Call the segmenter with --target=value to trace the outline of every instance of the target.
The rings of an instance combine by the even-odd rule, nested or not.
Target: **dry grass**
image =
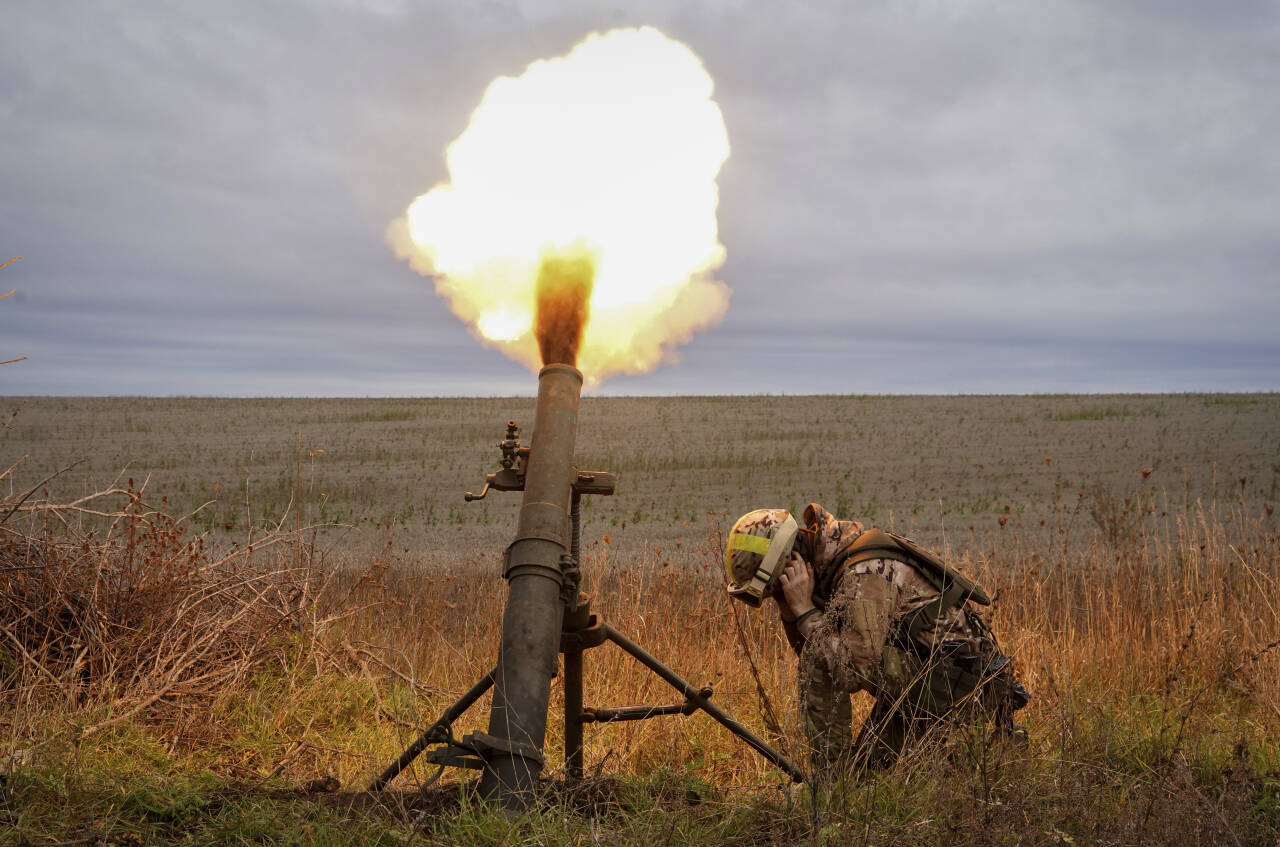
[[[992,750],[965,738],[947,739],[948,756],[918,755],[876,781],[844,788],[810,819],[804,797],[779,793],[780,775],[703,715],[587,728],[587,770],[635,786],[643,801],[603,792],[580,817],[537,817],[532,839],[570,843],[846,843],[1273,843],[1280,830],[1280,536],[1266,487],[1268,453],[1239,457],[1245,482],[1223,483],[1216,499],[1189,497],[1190,483],[1167,490],[1145,464],[1106,484],[1060,485],[1061,459],[1036,458],[1042,500],[997,505],[987,525],[946,535],[940,545],[950,559],[997,593],[992,625],[1036,699],[1023,714],[1034,739],[1029,750]],[[329,774],[358,789],[494,662],[504,591],[498,572],[501,547],[485,548],[453,524],[431,536],[443,552],[426,557],[392,525],[383,525],[371,552],[319,552],[287,512],[251,543],[201,543],[130,484],[81,501],[7,497],[0,518],[17,506],[0,531],[2,726],[11,750],[35,748],[24,790],[30,803],[60,802],[128,824],[131,806],[96,781],[109,772],[156,792],[144,773],[215,773],[220,785],[299,783]],[[802,761],[795,705],[795,663],[769,608],[753,614],[727,603],[718,563],[725,508],[683,516],[689,530],[677,538],[620,546],[621,522],[587,525],[584,570],[598,612],[697,684],[713,685],[717,702]],[[586,654],[587,705],[675,702],[678,697],[618,650],[605,644]],[[505,843],[516,835],[463,805],[419,837],[439,843]],[[186,825],[212,826],[204,777],[165,808]],[[556,679],[548,754],[552,777],[560,760]],[[456,728],[457,734],[485,725],[484,700]],[[19,818],[18,841],[55,827]],[[410,787],[432,774],[422,765],[400,779]],[[1114,423],[1116,412],[1081,416],[1088,425]],[[306,491],[308,469],[296,470],[292,488]],[[335,844],[351,832],[330,820]],[[137,826],[163,828],[152,811]]]
[[[102,716],[76,727],[79,740],[145,713],[149,719],[168,720],[171,714],[206,709],[216,698],[266,667],[288,667],[314,646],[333,620],[319,616],[317,602],[325,581],[309,554],[298,547],[296,534],[272,533],[241,549],[209,551],[201,537],[190,537],[182,521],[147,503],[131,479],[126,487],[112,488],[66,503],[29,500],[25,495],[0,504],[0,686],[13,709],[11,731],[22,733],[24,721],[53,712]]]
[[[998,593],[991,621],[1007,652],[1016,657],[1022,678],[1037,696],[1030,712],[1042,734],[1046,725],[1102,707],[1151,708],[1141,718],[1174,741],[1195,725],[1219,738],[1222,750],[1280,734],[1280,659],[1275,641],[1280,637],[1280,533],[1269,515],[1248,515],[1238,506],[1148,517],[1116,546],[1092,527],[1081,505],[1062,509],[1060,541],[1052,547],[1027,549],[1011,522],[1000,545],[949,550],[950,559]],[[585,568],[595,578],[599,612],[694,681],[715,685],[718,698],[759,727],[766,726],[749,655],[761,675],[760,683],[779,712],[792,715],[794,662],[769,607],[755,614],[730,606],[723,592],[714,530],[700,549],[653,550],[646,558],[612,559],[607,543],[592,544]],[[492,577],[471,571],[421,572],[391,558],[376,580],[390,607],[348,622],[348,637],[389,646],[411,662],[419,676],[448,691],[460,691],[493,664],[502,600]],[[714,735],[675,722],[652,722],[588,731],[590,751],[607,750],[630,768],[684,767],[691,747],[706,747]],[[677,699],[622,653],[605,645],[587,654],[588,698],[596,705]],[[777,778],[767,765],[727,740],[706,760],[708,778],[727,783],[754,783]],[[372,575],[347,575],[346,579],[372,581]],[[786,728],[795,744],[794,716]]]

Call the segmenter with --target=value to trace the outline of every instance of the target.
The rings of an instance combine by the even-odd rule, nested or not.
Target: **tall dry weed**
[[[1089,734],[1076,710],[1113,709],[1150,726],[1154,742],[1178,749],[1197,728],[1220,734],[1236,718],[1241,739],[1280,730],[1280,535],[1269,514],[1251,514],[1238,504],[1149,513],[1118,535],[1090,525],[1086,493],[1064,507],[1058,531],[1045,543],[1027,541],[1013,520],[1001,536],[946,551],[948,559],[988,588],[997,599],[989,617],[1001,643],[1036,698],[1028,711],[1042,750],[1067,745],[1065,734]],[[648,549],[643,554],[614,558],[604,537],[586,545],[585,573],[597,611],[695,684],[714,686],[716,700],[803,759],[796,702],[795,662],[770,607],[742,614],[726,598],[719,563],[719,528],[711,516],[702,548]],[[443,693],[460,693],[490,667],[496,654],[503,590],[496,551],[491,560],[460,569],[420,570],[408,561],[395,561],[377,573],[382,604],[376,612],[347,621],[361,639],[413,657],[417,676]],[[588,757],[606,754],[625,769],[697,764],[708,777],[741,784],[767,779],[770,768],[700,717],[587,728]],[[588,705],[676,701],[679,697],[620,652],[606,644],[585,654]],[[370,575],[352,571],[344,579],[369,586]],[[854,714],[865,716],[870,700],[857,697]]]
[[[0,690],[22,709],[14,714],[38,715],[53,710],[89,712],[108,706],[107,714],[81,728],[82,735],[95,733],[146,711],[208,702],[267,666],[283,667],[313,647],[329,622],[317,614],[317,600],[325,581],[309,555],[299,557],[293,533],[270,533],[249,546],[214,552],[206,548],[202,537],[190,538],[182,521],[151,505],[131,480],[126,487],[115,487],[66,503],[27,499],[30,492],[0,506]]]

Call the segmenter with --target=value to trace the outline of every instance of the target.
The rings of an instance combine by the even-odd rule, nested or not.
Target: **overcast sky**
[[[520,74],[532,60],[563,54],[590,31],[649,23],[694,49],[712,75],[733,151],[720,176],[720,230],[729,259],[718,275],[734,292],[725,320],[683,348],[679,364],[605,383],[600,393],[845,393],[1280,390],[1280,2],[901,0],[892,3],[672,2],[625,3],[302,0],[295,2],[26,2],[6,3],[0,35],[0,259],[24,257],[0,273],[0,337],[0,358],[31,357],[0,368],[0,394],[407,395],[532,393],[535,382],[525,369],[475,341],[423,279],[390,253],[383,231],[414,197],[447,177],[443,155],[494,76]]]

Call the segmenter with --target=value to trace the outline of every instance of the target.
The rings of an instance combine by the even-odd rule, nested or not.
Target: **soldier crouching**
[[[905,748],[941,722],[988,723],[999,734],[1024,738],[1011,716],[1030,699],[974,606],[991,603],[981,589],[908,539],[851,521],[838,520],[816,503],[806,507],[801,528],[786,510],[756,510],[740,518],[730,533],[725,554],[732,596],[757,607],[766,594],[776,599],[787,637],[799,656],[801,700],[815,774],[822,778],[846,767],[879,769],[891,765]],[[867,690],[875,699],[871,713],[854,741],[850,694]]]

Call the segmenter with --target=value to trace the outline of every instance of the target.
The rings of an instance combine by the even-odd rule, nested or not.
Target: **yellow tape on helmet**
[[[761,555],[767,553],[771,543],[771,538],[741,533],[733,536],[730,540],[729,549],[734,550],[743,550]]]

